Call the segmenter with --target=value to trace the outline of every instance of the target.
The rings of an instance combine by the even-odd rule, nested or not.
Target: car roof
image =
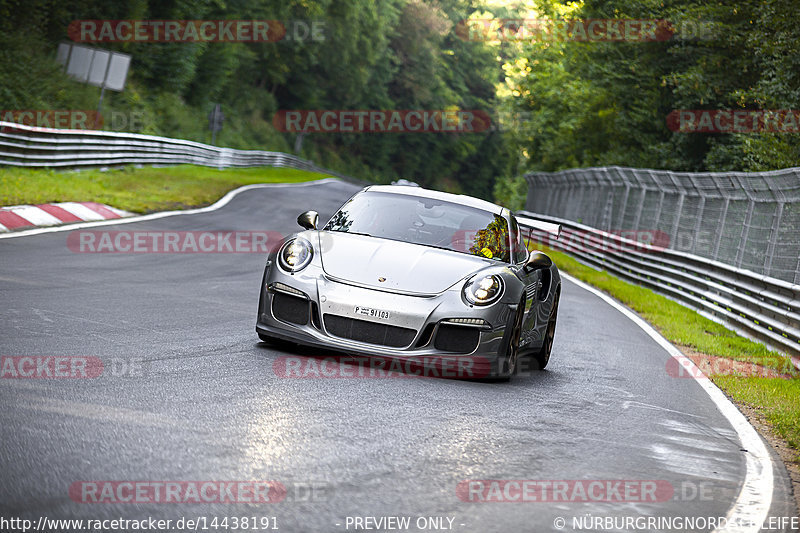
[[[427,189],[417,186],[385,185],[373,185],[365,188],[364,191],[372,191],[435,199],[455,203],[487,211],[500,216],[506,216],[510,213],[505,208],[487,201],[469,196],[449,193]]]

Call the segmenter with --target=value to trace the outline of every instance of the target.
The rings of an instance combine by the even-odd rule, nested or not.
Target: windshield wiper
[[[328,231],[336,232],[347,233],[352,235],[356,235],[374,237],[373,235],[367,233],[361,232],[357,232],[341,230],[330,230]]]

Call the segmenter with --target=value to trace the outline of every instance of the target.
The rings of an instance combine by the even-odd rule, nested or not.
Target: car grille
[[[272,301],[272,312],[276,319],[298,325],[304,325],[308,323],[309,319],[309,303],[306,299],[293,296],[282,293],[274,293]]]
[[[416,330],[412,329],[355,319],[337,315],[324,314],[324,322],[328,333],[335,336],[360,342],[399,348],[409,346],[416,336]]]
[[[458,353],[471,353],[477,347],[480,337],[480,332],[477,328],[446,324],[439,324],[434,343],[435,348],[439,350]]]

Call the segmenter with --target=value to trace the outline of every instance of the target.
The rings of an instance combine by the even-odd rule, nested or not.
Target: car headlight
[[[468,280],[463,289],[464,296],[469,303],[476,305],[488,305],[499,299],[503,291],[503,283],[501,277],[494,275],[476,275]]]
[[[278,261],[282,269],[291,272],[296,272],[301,270],[309,264],[313,255],[313,249],[310,243],[306,239],[297,238],[289,241],[282,247],[278,254]]]

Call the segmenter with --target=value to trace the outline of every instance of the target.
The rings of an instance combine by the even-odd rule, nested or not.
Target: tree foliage
[[[693,0],[656,1],[626,0],[589,0],[579,3],[566,4],[553,0],[535,1],[533,15],[572,19],[658,19],[670,22],[677,33],[669,40],[649,42],[584,42],[569,40],[558,42],[533,41],[520,44],[505,65],[509,90],[506,105],[527,119],[518,130],[521,147],[528,155],[527,168],[548,170],[601,165],[616,165],[686,170],[766,170],[800,165],[800,136],[796,133],[686,133],[669,130],[666,118],[671,111],[712,109],[751,110],[799,109],[800,103],[800,27],[794,22],[797,6],[795,0],[722,0],[710,3]]]
[[[795,0],[586,0],[576,2],[557,0],[199,0],[0,0],[0,109],[93,109],[100,91],[67,78],[54,58],[58,42],[66,40],[69,23],[81,19],[266,19],[323,23],[324,41],[286,39],[272,43],[104,43],[99,46],[133,54],[133,64],[125,92],[107,93],[103,112],[137,113],[140,119],[130,130],[210,142],[206,117],[213,103],[221,103],[227,119],[217,142],[232,147],[291,151],[298,145],[302,156],[340,171],[383,182],[403,177],[427,185],[488,198],[493,195],[510,205],[519,206],[526,185],[516,177],[526,169],[554,170],[572,167],[617,165],[685,170],[764,170],[800,165],[800,136],[796,133],[681,133],[670,130],[666,119],[671,111],[685,109],[798,109],[800,105],[800,27],[794,22]],[[315,133],[302,136],[277,131],[271,121],[278,110],[480,110],[492,116],[493,127],[481,133]],[[643,19],[668,21],[678,33],[672,39],[653,42],[584,42],[534,38],[522,41],[468,39],[457,31],[466,19]]]
[[[144,118],[136,131],[210,141],[206,117],[213,103],[221,103],[227,119],[217,141],[227,146],[291,151],[296,141],[295,134],[276,132],[271,120],[278,109],[478,110],[493,114],[500,71],[493,48],[483,43],[466,42],[452,33],[454,25],[478,9],[472,0],[157,0],[110,1],[106,0],[0,0],[0,69],[12,75],[0,80],[0,109],[95,107],[99,90],[68,79],[53,60],[56,44],[67,39],[67,28],[71,21],[83,19],[268,20],[321,22],[324,41],[286,39],[270,43],[97,43],[101,47],[134,55],[127,88],[123,93],[106,93],[104,112],[140,112]],[[301,154],[327,166],[366,178],[387,181],[402,177],[427,185],[445,187],[489,198],[496,176],[514,172],[507,136],[486,133],[443,133],[371,134],[367,133],[309,134],[303,136]]]

